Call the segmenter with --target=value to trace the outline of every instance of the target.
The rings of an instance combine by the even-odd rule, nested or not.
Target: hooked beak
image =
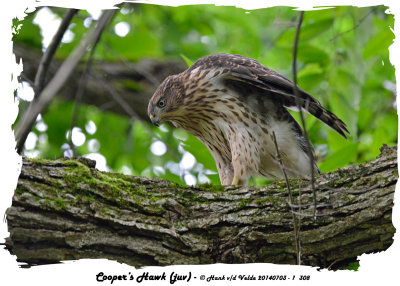
[[[155,116],[154,114],[150,114],[149,116],[151,120],[152,124],[158,127],[160,124],[160,119],[156,117]]]

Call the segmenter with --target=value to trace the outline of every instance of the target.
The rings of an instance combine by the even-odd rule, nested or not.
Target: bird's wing
[[[297,96],[294,90],[294,83],[290,80],[282,75],[262,65],[255,60],[238,55],[224,54],[213,54],[213,55],[202,58],[195,63],[191,68],[201,67],[207,69],[221,69],[220,79],[230,81],[234,81],[236,85],[240,84],[242,89],[251,88],[255,88],[267,91],[265,94],[271,97],[274,101],[279,102],[284,106],[290,109],[298,109],[298,105],[307,112],[313,115],[336,131],[337,133],[346,138],[346,133],[349,134],[345,123],[334,114],[323,107],[319,101],[305,91],[299,88]]]

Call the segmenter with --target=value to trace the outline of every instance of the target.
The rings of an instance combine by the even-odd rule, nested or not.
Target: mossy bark
[[[278,181],[264,187],[228,187],[205,185],[192,187],[182,186],[165,180],[136,177],[97,171],[92,161],[84,159],[51,161],[45,160],[24,159],[22,170],[11,206],[6,213],[10,237],[6,239],[6,246],[19,260],[30,264],[53,263],[58,261],[85,258],[107,258],[136,266],[186,264],[237,263],[267,262],[285,264],[296,264],[297,255],[293,227],[293,216],[288,201],[288,192],[284,182]],[[308,182],[300,179],[291,180],[295,203],[301,203],[301,210],[295,206],[294,211],[302,213],[300,235],[302,264],[323,267],[336,266],[354,259],[361,254],[386,250],[392,243],[395,230],[391,219],[394,193],[397,180],[397,149],[384,147],[380,156],[373,161],[361,165],[344,168],[331,173],[322,174],[316,178],[317,218],[313,219],[313,196]]]

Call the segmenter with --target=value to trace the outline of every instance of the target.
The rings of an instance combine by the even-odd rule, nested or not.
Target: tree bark
[[[110,111],[128,117],[132,117],[126,110],[115,98],[110,89],[119,95],[130,108],[142,120],[148,121],[147,111],[147,107],[149,100],[158,86],[168,75],[179,73],[185,69],[185,63],[177,61],[161,61],[146,59],[134,64],[121,61],[119,62],[108,62],[94,61],[83,93],[82,102],[86,104],[95,106],[102,110]],[[41,51],[26,47],[21,44],[14,44],[14,52],[18,61],[22,58],[23,66],[23,79],[33,82],[37,71],[42,54]],[[80,64],[72,75],[68,79],[62,90],[58,94],[59,97],[68,101],[74,101],[76,95],[80,78],[85,68],[85,64]],[[47,78],[51,79],[62,63],[54,58],[50,65]]]
[[[24,159],[22,170],[11,206],[6,213],[10,235],[6,240],[6,247],[19,261],[34,264],[54,263],[59,261],[86,258],[105,258],[136,266],[188,264],[235,263],[248,263],[263,262],[285,264],[296,264],[297,255],[293,227],[293,217],[288,201],[288,192],[284,181],[277,181],[263,187],[244,187],[203,185],[190,187],[178,185],[169,181],[96,171],[94,161],[80,158],[71,160]],[[313,195],[308,181],[300,179],[291,180],[293,195],[297,204],[301,203],[301,211],[295,205],[293,211],[302,213],[300,236],[302,264],[323,267],[336,267],[353,260],[360,254],[386,250],[392,243],[395,230],[391,219],[395,187],[397,180],[397,158],[396,147],[383,146],[379,158],[364,164],[343,168],[331,173],[324,173],[316,178],[317,219],[313,221]]]

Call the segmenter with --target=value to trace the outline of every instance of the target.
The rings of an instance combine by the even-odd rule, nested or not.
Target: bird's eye
[[[158,107],[162,108],[165,107],[166,103],[165,99],[163,98],[159,100],[157,104],[158,106]]]

